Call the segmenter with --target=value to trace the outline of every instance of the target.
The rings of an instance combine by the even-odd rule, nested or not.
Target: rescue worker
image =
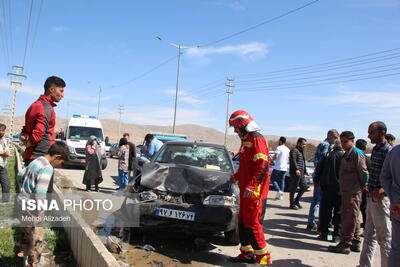
[[[271,263],[270,254],[267,249],[267,245],[265,241],[262,222],[270,181],[269,172],[269,153],[267,143],[264,137],[257,131],[261,130],[247,111],[239,110],[232,113],[229,122],[230,127],[234,127],[234,130],[238,135],[242,141],[240,149],[240,165],[238,170],[231,178],[231,183],[239,182],[240,192],[239,232],[241,246],[239,256],[229,259],[236,262],[255,263],[254,262],[264,265]]]

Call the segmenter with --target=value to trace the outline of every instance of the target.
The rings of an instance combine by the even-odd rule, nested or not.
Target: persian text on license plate
[[[155,213],[155,215],[163,217],[172,218],[177,219],[190,221],[194,221],[195,217],[195,212],[184,211],[171,209],[161,208],[156,208]]]

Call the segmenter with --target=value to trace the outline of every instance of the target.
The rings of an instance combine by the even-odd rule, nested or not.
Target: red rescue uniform
[[[241,248],[241,253],[254,253],[256,258],[259,263],[270,264],[270,256],[266,246],[262,224],[263,204],[263,200],[267,198],[270,183],[269,170],[270,165],[269,160],[269,153],[267,144],[264,136],[257,132],[250,132],[246,139],[242,140],[242,144],[240,150],[240,163],[238,171],[234,174],[234,178],[239,182],[240,194],[239,232],[240,236]],[[244,197],[243,194],[247,187],[255,192],[251,197]]]

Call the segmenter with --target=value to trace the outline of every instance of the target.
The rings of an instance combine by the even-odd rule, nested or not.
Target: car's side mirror
[[[142,146],[140,149],[141,153],[143,154],[147,152],[147,146]]]

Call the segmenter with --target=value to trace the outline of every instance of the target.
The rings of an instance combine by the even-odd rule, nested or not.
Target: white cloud
[[[151,125],[155,125],[168,126],[172,125],[174,109],[170,107],[148,106],[143,106],[125,107],[126,112],[124,112],[122,116],[124,118],[121,120],[133,123]],[[178,108],[177,113],[177,125],[186,124],[202,124],[213,121],[213,117],[208,114],[208,112],[201,110],[188,109],[182,108]]]
[[[64,26],[62,25],[54,25],[56,26],[52,26],[51,29],[53,32],[63,32],[68,29]]]
[[[337,102],[346,104],[350,103],[354,103],[367,105],[376,108],[386,108],[384,109],[396,108],[400,106],[400,92],[376,92],[354,91],[349,91],[341,93],[343,94],[335,98]]]
[[[259,42],[251,42],[251,43],[235,45],[216,47],[211,46],[209,47],[191,48],[187,50],[187,54],[192,56],[197,57],[203,58],[209,55],[216,54],[231,54],[240,56],[251,60],[255,60],[264,57],[268,52],[268,44]]]
[[[178,97],[178,101],[182,103],[193,104],[198,104],[203,102],[199,99],[195,97],[190,96],[187,92],[180,90],[179,93]],[[175,96],[176,92],[176,90],[174,89],[168,89],[164,90],[165,95],[166,94]]]
[[[35,87],[27,85],[26,86],[23,82],[21,87],[18,87],[18,93],[28,94],[33,95],[39,95],[44,92],[43,91],[42,89],[38,89],[42,87]],[[7,90],[12,90],[10,83],[11,82],[5,79],[0,79],[0,89]]]
[[[98,92],[92,95],[84,93],[81,93],[85,91],[85,90],[74,89],[67,87],[64,92],[64,98],[62,101],[85,102],[96,103],[98,102]],[[42,85],[29,85],[22,83],[22,87],[18,87],[18,93],[19,93],[37,96],[43,94],[44,90]],[[11,86],[9,81],[5,79],[0,79],[0,89],[7,90],[12,90]],[[104,93],[104,90],[101,96],[101,102],[107,101],[113,98],[113,95],[109,93]]]
[[[246,8],[245,4],[243,0],[236,0],[234,1],[230,0],[226,0],[218,1],[214,0],[210,2],[210,3],[217,6],[227,7],[228,8],[238,12],[241,11],[245,10]]]
[[[241,11],[245,10],[245,8],[244,4],[239,1],[232,1],[234,2],[230,2],[229,5],[230,8],[235,11]]]
[[[376,91],[372,92],[364,91],[349,90],[345,91],[340,91],[334,95],[322,96],[286,96],[283,98],[299,99],[304,100],[309,102],[312,101],[321,103],[325,103],[327,105],[350,104],[360,104],[370,109],[374,109],[378,108],[383,109],[391,109],[400,107],[400,92],[386,91]]]

